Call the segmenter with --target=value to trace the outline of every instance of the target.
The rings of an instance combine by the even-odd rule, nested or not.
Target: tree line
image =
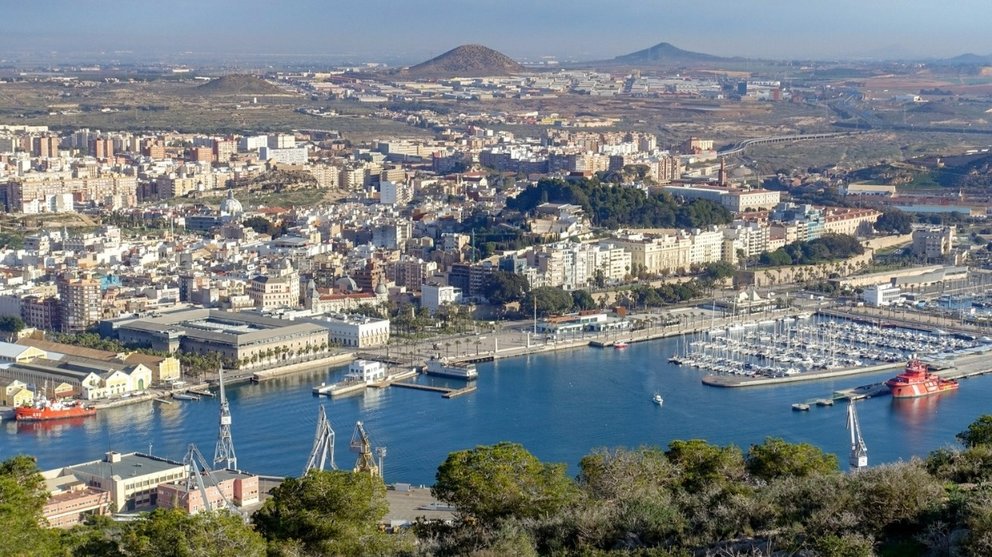
[[[764,266],[809,265],[844,259],[864,253],[864,248],[857,239],[848,235],[831,233],[812,240],[794,242],[770,252],[763,252],[755,263]]]
[[[312,471],[300,478],[289,478],[271,492],[249,523],[226,511],[190,516],[178,510],[157,510],[136,521],[116,522],[97,516],[69,530],[47,529],[41,514],[48,492],[32,458],[20,455],[0,463],[0,525],[5,533],[0,556],[202,556],[215,557],[400,555],[404,556],[509,555],[818,555],[833,556],[904,555],[990,555],[992,543],[992,415],[984,415],[957,436],[964,448],[944,448],[917,459],[842,474],[836,457],[812,445],[769,438],[746,449],[715,445],[698,439],[673,441],[665,448],[601,449],[581,458],[578,476],[570,477],[564,464],[543,462],[518,444],[503,443],[452,452],[438,468],[432,495],[458,509],[453,522],[419,520],[410,528],[389,535],[379,526],[389,510],[382,479],[348,471]]]
[[[576,311],[605,308],[605,300],[597,302],[587,289],[577,289],[570,292],[561,288],[548,286],[531,288],[525,276],[504,271],[495,271],[486,277],[482,291],[490,303],[498,305],[519,303],[519,315],[530,315],[533,310],[542,317]],[[719,262],[707,265],[698,278],[678,283],[665,283],[655,287],[640,283],[617,294],[617,305],[628,307],[655,307],[687,301],[705,296],[717,281],[733,276],[734,266]]]

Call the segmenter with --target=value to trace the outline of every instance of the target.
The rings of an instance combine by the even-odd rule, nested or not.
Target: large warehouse
[[[154,349],[172,352],[179,350],[201,354],[218,353],[223,357],[239,362],[240,369],[249,368],[256,364],[264,364],[276,359],[287,359],[299,354],[328,349],[329,337],[327,328],[312,322],[283,320],[251,313],[230,312],[207,309],[192,309],[151,317],[105,322],[102,332],[117,336],[122,342],[148,346]]]

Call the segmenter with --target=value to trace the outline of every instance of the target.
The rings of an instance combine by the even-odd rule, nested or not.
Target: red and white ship
[[[52,402],[43,397],[38,397],[32,405],[15,408],[15,420],[20,421],[43,421],[85,417],[96,415],[96,409],[84,406],[80,402],[65,400]]]
[[[935,374],[929,372],[927,365],[915,358],[909,361],[903,373],[889,380],[885,384],[889,387],[894,398],[914,398],[928,396],[958,389],[959,385],[956,380],[944,379]]]

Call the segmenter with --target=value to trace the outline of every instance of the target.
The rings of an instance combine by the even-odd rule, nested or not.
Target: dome
[[[234,215],[239,215],[243,213],[243,208],[241,203],[233,197],[233,191],[229,191],[227,197],[220,203],[220,210],[221,214]]]
[[[379,296],[383,296],[388,294],[388,291],[385,285],[385,284],[380,282],[376,287],[375,290],[375,294]]]
[[[358,290],[358,287],[354,280],[348,276],[344,276],[336,281],[336,286],[339,291],[346,292],[350,291],[353,292]]]

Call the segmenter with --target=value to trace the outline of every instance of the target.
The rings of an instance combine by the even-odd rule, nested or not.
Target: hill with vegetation
[[[458,76],[469,77],[506,75],[524,72],[524,68],[506,55],[495,50],[478,44],[468,44],[459,46],[436,57],[407,69],[404,73],[412,77],[454,77]]]
[[[196,87],[195,91],[202,94],[217,95],[281,95],[287,93],[283,89],[257,76],[244,74],[232,74],[219,77]]]
[[[728,224],[732,219],[730,213],[722,206],[706,200],[696,200],[681,204],[667,193],[649,194],[637,188],[610,184],[594,178],[568,181],[557,179],[543,179],[507,202],[507,209],[524,212],[532,211],[537,205],[545,202],[580,205],[594,225],[612,229],[623,227],[644,228],[701,228],[715,224]]]
[[[0,525],[5,533],[0,555],[44,557],[68,556],[307,556],[538,556],[717,556],[882,556],[992,555],[992,416],[986,414],[956,436],[964,447],[939,449],[925,458],[841,473],[837,458],[812,445],[770,438],[745,450],[695,440],[673,440],[666,448],[600,449],[580,459],[578,477],[569,476],[566,464],[543,462],[517,444],[503,443],[452,452],[438,468],[432,494],[457,508],[454,522],[420,520],[410,528],[390,534],[378,526],[387,514],[386,487],[380,478],[351,471],[312,471],[301,478],[289,478],[273,490],[249,522],[227,511],[189,515],[177,510],[161,510],[121,523],[97,515],[71,530],[46,529],[42,514],[48,491],[33,459],[19,455],[0,463]]]

